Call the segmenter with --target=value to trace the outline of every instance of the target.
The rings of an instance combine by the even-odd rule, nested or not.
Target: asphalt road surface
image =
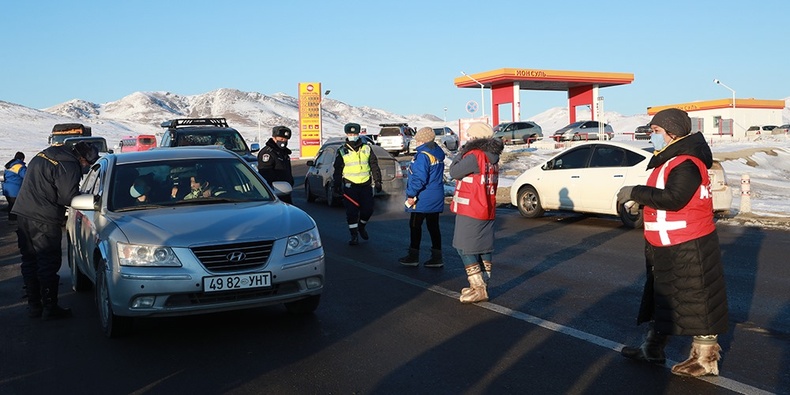
[[[113,341],[102,336],[92,295],[72,292],[64,258],[60,303],[75,310],[71,320],[48,322],[27,318],[13,230],[2,215],[0,239],[0,394],[263,394],[410,394],[665,394],[790,393],[790,303],[786,249],[790,232],[731,226],[719,226],[730,304],[730,332],[719,337],[722,347],[721,376],[697,379],[672,376],[668,367],[687,356],[690,338],[673,337],[667,349],[669,361],[665,367],[627,361],[617,352],[625,344],[638,344],[645,329],[634,325],[644,276],[641,232],[624,228],[616,218],[557,214],[534,220],[522,219],[514,209],[502,208],[497,211],[497,240],[489,302],[463,306],[456,298],[466,282],[460,259],[451,246],[454,216],[448,212],[441,216],[445,268],[403,267],[396,262],[408,246],[407,216],[402,210],[402,199],[377,200],[377,210],[368,228],[372,239],[350,248],[343,209],[327,207],[324,202],[306,203],[300,184],[294,190],[294,203],[312,215],[318,222],[326,254],[328,280],[321,304],[313,316],[296,318],[279,306],[200,316],[136,320],[133,334]],[[428,259],[429,240],[425,231],[422,260]]]

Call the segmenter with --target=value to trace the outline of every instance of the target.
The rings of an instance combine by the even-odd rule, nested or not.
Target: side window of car
[[[625,151],[625,159],[624,166],[630,167],[635,165],[641,162],[645,159],[643,156],[638,154],[631,151]]]
[[[80,193],[87,194],[98,194],[99,186],[100,172],[102,168],[100,164],[95,164],[91,169],[86,176],[79,189]]]
[[[160,146],[165,147],[171,146],[170,145],[172,136],[171,135],[170,131],[166,131],[161,139]]]
[[[557,158],[555,161],[554,169],[573,169],[586,168],[592,150],[591,147],[581,147],[576,149],[572,150]]]
[[[590,167],[618,167],[622,165],[625,155],[622,149],[615,147],[608,147],[598,146],[595,150],[590,162]]]

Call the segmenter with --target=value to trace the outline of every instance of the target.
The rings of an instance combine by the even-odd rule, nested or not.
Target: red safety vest
[[[644,232],[645,238],[652,246],[668,246],[675,245],[707,235],[715,230],[715,225],[713,221],[713,206],[709,175],[705,166],[700,159],[689,155],[680,155],[669,160],[659,167],[654,168],[647,181],[647,186],[655,187],[663,190],[670,173],[676,166],[687,160],[691,160],[698,168],[702,177],[702,181],[697,192],[687,205],[678,211],[659,210],[645,205],[643,212],[644,218]]]
[[[458,181],[457,179],[452,203],[450,207],[452,212],[474,218],[484,220],[491,220],[495,218],[496,200],[496,194],[498,183],[498,164],[493,164],[489,162],[485,153],[480,150],[472,150],[463,156],[474,155],[477,160],[480,173],[471,174]]]

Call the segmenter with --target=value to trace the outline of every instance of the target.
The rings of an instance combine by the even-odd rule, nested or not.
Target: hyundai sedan
[[[72,200],[66,230],[68,245],[67,253],[74,291],[85,291],[94,287],[101,326],[107,337],[115,337],[129,330],[133,318],[189,315],[282,304],[292,313],[311,313],[317,308],[324,285],[324,254],[318,229],[313,219],[299,208],[278,200],[276,193],[287,192],[291,186],[274,183],[272,188],[239,155],[223,149],[183,147],[179,148],[157,148],[147,151],[107,155],[93,165],[80,189],[81,194]]]
[[[650,172],[646,169],[652,155],[652,148],[644,148],[620,142],[585,142],[563,151],[553,157],[541,165],[527,170],[515,179],[510,191],[511,203],[518,208],[521,215],[528,218],[536,218],[542,216],[546,210],[556,210],[613,215],[619,216],[625,225],[634,228],[641,227],[643,223],[642,210],[637,207],[626,209],[623,202],[617,202],[617,194],[621,187],[629,185],[645,185]],[[729,211],[732,201],[732,191],[728,185],[724,171],[719,162],[715,161],[709,172],[713,197],[714,211]]]

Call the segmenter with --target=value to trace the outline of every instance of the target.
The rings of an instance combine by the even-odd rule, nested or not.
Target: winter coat
[[[82,170],[79,160],[68,146],[50,146],[40,152],[29,161],[27,172],[11,213],[38,221],[53,224],[62,224],[65,218],[65,206],[70,205],[72,198],[79,194],[79,183],[82,176]]]
[[[270,184],[276,181],[283,181],[288,182],[292,187],[294,184],[294,179],[292,174],[290,156],[292,152],[289,148],[280,148],[271,137],[258,153],[258,171]]]
[[[17,197],[27,170],[25,162],[19,159],[13,159],[5,165],[4,176],[4,180],[2,184],[3,195],[7,197]]]
[[[453,243],[454,248],[461,250],[463,254],[480,254],[493,252],[494,240],[494,220],[481,220],[462,215],[456,215]],[[500,139],[486,138],[488,139],[475,139],[468,142],[457,153],[449,169],[450,177],[458,181],[470,174],[481,173],[475,155],[464,155],[472,150],[478,149],[485,153],[490,163],[498,164],[500,155],[505,147]]]
[[[724,333],[728,328],[728,309],[720,247],[716,229],[711,233],[685,242],[664,247],[657,247],[645,242],[645,249],[647,276],[637,322],[655,321],[655,328],[659,333],[675,335],[708,335]],[[702,178],[699,169],[690,159],[671,169],[664,190],[647,186],[635,186],[630,197],[638,203],[661,210],[674,211],[682,210],[690,201],[699,188]],[[651,159],[647,169],[656,169],[668,160],[683,154],[698,157],[709,169],[712,164],[712,154],[702,134],[696,133],[674,141]],[[713,221],[712,210],[709,221]]]
[[[409,167],[409,175],[406,187],[406,193],[407,197],[417,197],[416,204],[410,208],[406,208],[406,212],[435,213],[439,213],[443,212],[444,206],[444,181],[443,183],[445,153],[435,142],[429,141],[417,147],[417,152],[414,156]]]

